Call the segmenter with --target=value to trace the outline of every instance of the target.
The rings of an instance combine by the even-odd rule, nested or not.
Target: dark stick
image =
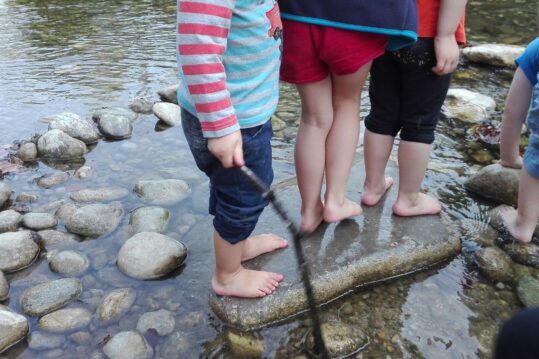
[[[328,354],[324,342],[321,331],[318,309],[314,297],[313,290],[310,279],[310,270],[301,245],[301,240],[302,234],[288,215],[281,204],[276,197],[274,192],[251,170],[246,165],[239,168],[252,183],[255,188],[263,194],[271,203],[282,220],[286,223],[287,227],[293,238],[294,246],[297,260],[309,307],[310,316],[313,326],[314,348],[314,353],[317,358],[328,359]]]

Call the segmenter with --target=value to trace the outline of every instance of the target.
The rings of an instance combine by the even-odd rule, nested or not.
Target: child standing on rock
[[[506,206],[500,208],[500,215],[503,223],[511,235],[522,244],[530,242],[539,219],[539,70],[539,38],[535,38],[528,46],[523,54],[516,59],[517,68],[506,100],[501,130],[501,165],[507,167],[521,169],[518,196],[518,209]],[[529,139],[528,147],[523,158],[519,155],[519,147],[521,131],[524,120],[531,133]]]
[[[284,277],[280,274],[246,269],[240,263],[264,253],[287,247],[287,241],[272,234],[267,234],[250,237],[261,213],[268,203],[251,185],[242,174],[238,166],[247,165],[269,185],[273,179],[271,145],[272,130],[270,119],[277,105],[278,98],[281,34],[281,24],[278,5],[275,0],[200,0],[194,1],[178,0],[177,33],[179,75],[181,80],[177,98],[182,108],[182,126],[197,165],[210,179],[210,212],[214,217],[213,239],[216,259],[216,268],[212,278],[212,288],[217,295],[253,298],[272,294]]]
[[[284,33],[283,63],[281,69],[281,79],[296,85],[301,99],[301,117],[295,148],[295,163],[299,189],[302,201],[300,230],[311,233],[322,221],[333,222],[361,214],[363,210],[359,204],[346,198],[345,194],[349,175],[358,143],[360,123],[359,112],[361,91],[373,59],[381,55],[387,46],[395,48],[413,42],[416,38],[417,14],[414,0],[380,0],[376,1],[356,0],[281,0]],[[326,189],[323,202],[321,196],[324,175],[326,180]]]
[[[417,0],[419,16],[419,40],[414,44],[395,52],[388,52],[374,61],[371,71],[370,90],[371,110],[365,121],[366,131],[364,145],[366,176],[361,202],[369,206],[375,206],[393,183],[393,179],[384,175],[386,165],[390,155],[396,135],[400,132],[400,140],[398,153],[399,173],[399,187],[397,200],[393,206],[393,213],[400,216],[413,216],[439,213],[442,207],[435,198],[419,191],[424,177],[434,138],[434,133],[438,118],[450,84],[451,74],[456,68],[459,58],[459,44],[465,43],[464,20],[464,12],[466,0]]]

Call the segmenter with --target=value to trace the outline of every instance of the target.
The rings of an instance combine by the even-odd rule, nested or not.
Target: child
[[[509,232],[514,238],[522,243],[530,242],[539,219],[539,86],[538,82],[539,70],[539,37],[529,44],[525,51],[516,61],[517,67],[506,101],[501,130],[501,165],[506,167],[521,168],[518,199],[518,210],[508,207],[502,207],[500,214],[503,223]],[[527,113],[526,123],[531,133],[528,146],[523,160],[519,153],[519,146],[521,129]]]
[[[442,207],[435,198],[420,192],[420,188],[427,166],[440,110],[448,90],[451,76],[458,63],[459,55],[458,45],[465,42],[464,23],[463,16],[466,0],[417,0],[419,15],[419,39],[417,43],[396,52],[387,52],[372,63],[370,89],[371,110],[365,121],[366,130],[365,139],[365,157],[366,177],[361,202],[369,206],[376,205],[393,182],[392,177],[384,177],[385,168],[391,152],[395,137],[400,130],[400,141],[398,154],[399,170],[399,188],[397,200],[393,206],[393,213],[400,216],[414,216],[439,213]]]
[[[284,29],[283,36],[284,40],[283,63],[281,69],[281,79],[296,85],[301,99],[301,117],[295,148],[295,162],[299,189],[302,201],[300,229],[305,232],[312,232],[322,221],[333,222],[361,214],[361,206],[345,197],[347,182],[358,142],[360,121],[359,112],[361,91],[369,70],[372,60],[384,52],[390,35],[393,46],[401,46],[416,39],[415,29],[417,24],[415,0],[380,0],[375,2],[342,0],[333,1],[321,0],[280,0]],[[326,178],[326,189],[323,202],[320,198],[324,173]]]
[[[270,233],[249,238],[263,209],[268,203],[243,176],[237,166],[247,165],[269,185],[273,179],[271,147],[270,142],[272,131],[270,118],[278,103],[278,76],[280,63],[281,27],[278,5],[275,0],[200,0],[194,1],[178,0],[177,35],[179,74],[181,79],[178,97],[182,110],[182,126],[197,165],[210,178],[210,212],[213,216],[214,233],[213,237],[216,260],[216,268],[212,278],[212,288],[217,295],[244,297],[261,297],[272,293],[283,279],[281,274],[245,269],[240,262],[288,246],[286,241]]]

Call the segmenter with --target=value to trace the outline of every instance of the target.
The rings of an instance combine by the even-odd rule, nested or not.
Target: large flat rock
[[[453,257],[460,252],[460,241],[444,216],[435,215],[412,218],[403,218],[392,215],[391,207],[396,198],[398,183],[395,183],[388,193],[376,207],[366,208],[363,216],[333,224],[323,225],[314,233],[302,239],[302,245],[310,266],[312,283],[317,303],[325,303],[343,295],[356,287],[386,280],[422,270]],[[210,304],[216,315],[229,324],[244,329],[253,329],[288,318],[309,309],[297,264],[293,243],[288,248],[271,254],[266,254],[246,263],[246,267],[282,273],[286,277],[274,294],[258,299],[247,299],[210,296]],[[300,198],[295,180],[291,179],[275,185],[277,196],[294,220],[299,223]],[[272,232],[291,239],[284,224],[273,209],[268,209],[263,214],[255,233]],[[358,200],[363,183],[363,163],[361,158],[353,169],[348,194],[351,199]],[[208,234],[212,224],[206,223],[195,227],[191,233],[201,236],[201,231]],[[390,165],[387,173],[397,178],[395,166]]]

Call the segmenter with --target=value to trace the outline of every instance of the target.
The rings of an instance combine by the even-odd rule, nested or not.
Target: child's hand
[[[455,70],[458,64],[460,54],[458,45],[453,34],[449,35],[439,36],[434,37],[434,43],[437,65],[431,69],[436,75],[443,75],[451,73]]]
[[[522,156],[517,156],[516,158],[512,159],[505,159],[502,157],[500,161],[500,164],[504,167],[512,168],[517,169],[521,169],[523,164],[523,160]]]
[[[225,168],[229,168],[235,166],[244,166],[242,143],[242,138],[241,131],[238,130],[228,135],[221,137],[208,139],[208,150],[216,157],[217,157]]]

